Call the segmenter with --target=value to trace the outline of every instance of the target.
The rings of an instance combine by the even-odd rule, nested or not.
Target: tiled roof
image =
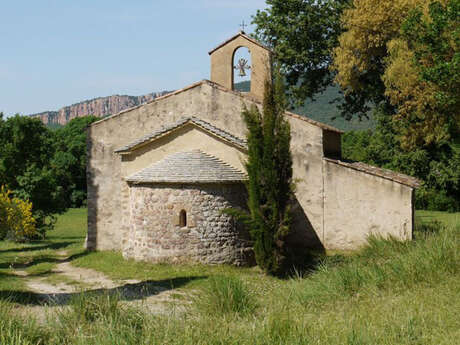
[[[244,173],[215,157],[199,150],[184,152],[180,152],[172,154],[137,173],[127,178],[126,181],[133,183],[205,183],[232,183],[245,181],[247,178]]]
[[[210,124],[209,123],[195,117],[186,117],[174,123],[164,127],[145,136],[140,138],[135,141],[114,151],[117,153],[129,153],[134,149],[145,144],[165,135],[166,134],[187,124],[192,123],[197,126],[213,134],[218,137],[227,141],[243,149],[247,149],[246,141],[233,135]]]
[[[360,162],[347,162],[339,160],[327,158],[324,158],[326,161],[340,165],[346,167],[369,174],[373,175],[396,182],[414,188],[420,187],[421,183],[417,178],[390,170],[380,168],[373,166]]]

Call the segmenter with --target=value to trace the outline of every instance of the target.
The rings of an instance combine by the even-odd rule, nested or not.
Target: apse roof
[[[245,181],[247,178],[246,174],[219,159],[200,150],[193,150],[191,151],[174,153],[127,178],[126,181],[136,184],[151,183],[188,183],[192,184],[205,183],[233,183]]]

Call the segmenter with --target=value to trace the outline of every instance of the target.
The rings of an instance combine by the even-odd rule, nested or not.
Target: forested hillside
[[[339,88],[335,86],[329,86],[323,93],[319,94],[315,97],[315,101],[306,100],[303,106],[292,109],[293,112],[299,114],[304,115],[314,120],[331,125],[344,131],[357,130],[363,130],[375,128],[376,123],[372,118],[371,112],[368,119],[363,118],[362,120],[355,118],[347,120],[340,116],[340,111],[336,108],[343,96],[339,91]],[[250,83],[247,81],[235,84],[235,89],[242,92],[248,92],[250,87]]]

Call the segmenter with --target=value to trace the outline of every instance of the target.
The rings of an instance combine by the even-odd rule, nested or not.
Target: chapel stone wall
[[[369,235],[375,235],[385,237],[391,236],[400,240],[412,240],[413,218],[413,199],[414,189],[401,183],[350,168],[324,159],[325,216],[324,221],[324,235],[323,242],[326,248],[333,250],[354,250],[366,244]]]
[[[245,188],[243,184],[220,184],[198,185],[157,184],[155,185],[134,185],[130,187],[131,223],[123,251],[124,257],[139,260],[154,262],[199,262],[209,264],[221,264],[250,265],[254,263],[253,253],[248,233],[230,215],[221,212],[227,208],[238,207],[244,208],[246,203]],[[186,226],[181,226],[181,211],[185,214]]]

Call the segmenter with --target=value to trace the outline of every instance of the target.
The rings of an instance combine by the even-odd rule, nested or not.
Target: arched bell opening
[[[232,60],[233,64],[232,69],[232,89],[236,91],[245,92],[251,92],[251,82],[252,66],[252,62],[250,50],[246,47],[242,46],[235,49]]]

